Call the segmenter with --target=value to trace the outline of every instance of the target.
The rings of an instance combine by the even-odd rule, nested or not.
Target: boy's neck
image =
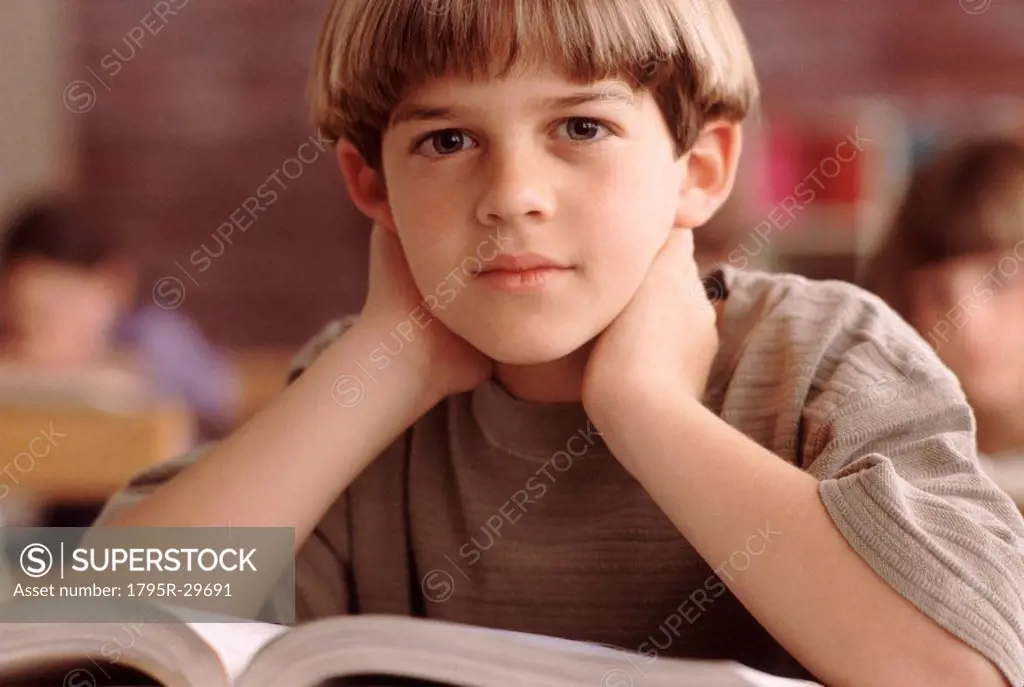
[[[587,362],[594,342],[590,342],[564,358],[536,365],[515,365],[498,362],[495,367],[495,377],[513,397],[523,401],[545,403],[580,402],[582,397],[582,383]]]

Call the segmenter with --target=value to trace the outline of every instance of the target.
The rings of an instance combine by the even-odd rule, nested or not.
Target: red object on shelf
[[[862,164],[865,152],[860,150],[845,136],[837,135],[813,139],[805,143],[804,155],[806,175],[814,174],[809,183],[816,189],[818,202],[855,204],[860,200]]]
[[[773,127],[767,138],[764,150],[762,199],[768,210],[793,197],[803,206],[829,204],[855,204],[860,201],[862,189],[861,177],[863,169],[865,151],[858,149],[854,143],[855,137],[841,133],[801,132],[795,128]]]

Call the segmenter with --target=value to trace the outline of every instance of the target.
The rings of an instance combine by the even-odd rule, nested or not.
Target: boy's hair
[[[644,87],[652,92],[672,132],[679,154],[689,150],[704,123],[719,116],[741,122],[759,99],[757,79],[743,33],[727,0],[334,0],[319,37],[309,91],[313,121],[328,140],[348,139],[374,169],[380,170],[381,140],[395,107],[410,89],[430,78],[457,75],[473,78],[498,78],[506,75],[522,60],[534,65],[547,60],[564,66],[566,78],[583,83],[625,76],[634,92]]]
[[[914,174],[889,231],[865,268],[865,286],[884,299],[906,319],[910,317],[911,301],[906,279],[914,271],[953,259],[1008,251],[1024,240],[1024,143],[1009,139],[979,139],[960,143],[938,154]]]
[[[73,267],[92,268],[108,260],[114,259],[119,253],[119,246],[110,238],[92,230],[83,217],[67,202],[53,200],[36,200],[16,210],[0,235],[0,273],[6,273],[12,264],[34,258],[56,262]]]

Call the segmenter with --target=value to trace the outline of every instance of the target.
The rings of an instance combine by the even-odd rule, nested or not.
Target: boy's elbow
[[[1014,687],[991,661],[968,647],[971,655],[964,654],[954,658],[936,653],[931,660],[926,660],[912,668],[908,665],[889,673],[886,678],[880,678],[877,669],[868,668],[855,679],[850,679],[848,684],[866,687],[878,687],[882,685],[896,687]]]
[[[856,677],[850,677],[847,684],[866,687],[983,687],[1014,687],[995,664],[982,653],[951,633],[944,633],[945,637],[922,639],[910,653],[902,652],[885,665],[881,672],[878,666],[861,665]],[[837,684],[845,683],[837,679]]]
[[[975,687],[1013,687],[995,664],[981,653],[966,644],[959,642],[960,646],[955,657],[950,660],[937,661],[931,675],[920,683],[932,686],[939,685],[946,687],[960,687],[968,685]]]
[[[965,669],[966,674],[968,675],[969,681],[958,684],[967,684],[976,685],[979,687],[1013,687],[1000,670],[989,660],[977,652],[973,652],[974,656]]]

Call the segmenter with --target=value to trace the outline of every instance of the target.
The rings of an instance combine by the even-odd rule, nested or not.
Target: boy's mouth
[[[523,272],[538,270],[557,270],[568,269],[572,266],[536,253],[521,253],[519,254],[502,254],[484,262],[480,274],[486,274],[494,272],[504,272],[508,273]]]
[[[554,280],[572,271],[574,266],[534,253],[522,253],[513,255],[507,254],[500,255],[484,263],[483,267],[475,276],[488,286],[496,290],[513,293],[539,292],[552,284]]]

